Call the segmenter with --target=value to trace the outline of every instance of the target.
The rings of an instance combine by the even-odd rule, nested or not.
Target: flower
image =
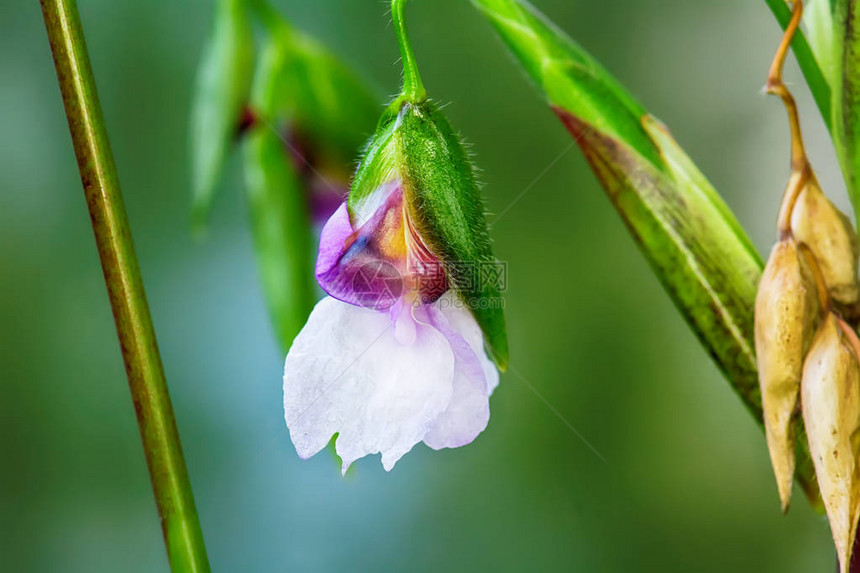
[[[489,419],[489,399],[507,362],[507,344],[498,283],[477,277],[476,268],[494,263],[482,207],[471,168],[461,144],[434,105],[426,102],[394,102],[395,112],[384,117],[356,173],[349,197],[328,220],[321,234],[315,277],[328,296],[318,303],[290,349],[285,362],[284,387],[285,419],[298,454],[303,460],[322,450],[334,436],[344,473],[355,460],[378,452],[387,471],[419,441],[434,449],[460,447],[473,441],[486,427]]]
[[[318,303],[290,350],[285,367],[285,413],[292,440],[300,457],[306,459],[323,449],[337,432],[336,451],[342,461],[344,474],[354,460],[369,454],[381,453],[383,467],[388,470],[421,440],[433,449],[460,447],[471,442],[486,428],[489,418],[489,396],[498,384],[498,371],[485,355],[479,329],[469,312],[450,304],[451,296],[447,295],[435,303],[415,308],[399,305],[389,313],[351,305],[328,296]]]

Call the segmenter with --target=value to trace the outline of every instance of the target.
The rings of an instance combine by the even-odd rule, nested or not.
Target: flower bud
[[[795,464],[795,437],[793,425],[803,368],[803,357],[808,349],[814,330],[818,309],[817,292],[812,272],[793,239],[777,242],[773,248],[762,277],[757,294],[755,312],[755,341],[767,441],[783,511],[787,510],[790,498]]]
[[[860,510],[860,480],[858,474],[858,448],[857,433],[860,428],[860,369],[855,352],[848,343],[846,328],[831,312],[818,329],[805,363],[802,382],[802,411],[817,477],[843,573],[848,571]]]
[[[855,304],[860,296],[857,279],[858,265],[858,239],[850,220],[829,201],[822,191],[814,175],[810,172],[808,181],[798,197],[792,212],[791,225],[792,233],[796,240],[807,245],[815,256],[831,297],[837,302],[848,305]]]

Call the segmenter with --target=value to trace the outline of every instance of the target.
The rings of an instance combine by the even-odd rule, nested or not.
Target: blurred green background
[[[789,517],[781,516],[762,434],[675,311],[563,128],[526,81],[489,26],[465,0],[417,0],[410,5],[410,28],[426,85],[473,147],[482,172],[488,204],[495,214],[510,208],[493,226],[497,257],[509,262],[508,314],[512,364],[525,380],[508,373],[493,398],[491,425],[472,446],[437,453],[419,445],[387,475],[376,457],[360,461],[345,480],[329,454],[302,463],[291,446],[282,416],[281,360],[261,297],[236,156],[219,197],[208,242],[194,242],[189,231],[188,115],[195,69],[214,8],[208,0],[139,2],[80,0],[80,7],[212,564],[216,572],[253,571],[781,571],[831,571],[835,562],[826,520],[812,512],[798,491]],[[0,2],[0,483],[0,569],[21,572],[167,571],[167,561],[38,2]],[[599,58],[674,134],[722,193],[763,252],[770,247],[779,198],[788,174],[788,133],[781,104],[759,94],[780,33],[763,1],[615,0],[534,0],[537,5]],[[399,86],[398,54],[385,3],[377,0],[280,0],[281,13],[320,39],[390,94]],[[814,161],[824,185],[841,206],[848,206],[829,141],[796,68],[791,68]],[[604,464],[567,424],[584,436],[608,462]]]

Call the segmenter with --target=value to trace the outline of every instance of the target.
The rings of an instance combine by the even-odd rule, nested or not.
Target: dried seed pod
[[[860,509],[860,480],[858,474],[858,449],[857,432],[860,427],[860,369],[855,352],[849,345],[847,336],[835,315],[830,312],[818,329],[805,363],[802,382],[802,411],[817,477],[843,573],[848,571]]]
[[[783,511],[787,510],[790,498],[795,462],[795,439],[793,427],[803,368],[803,359],[813,336],[819,307],[814,277],[805,257],[800,253],[794,240],[790,238],[777,243],[773,248],[758,289],[755,311],[755,341],[767,441]]]
[[[847,305],[855,304],[860,296],[860,288],[857,281],[858,263],[858,240],[857,235],[849,219],[830,202],[821,189],[814,175],[809,172],[809,177],[794,206],[791,218],[791,231],[796,240],[807,245],[815,255],[831,297],[837,302]]]

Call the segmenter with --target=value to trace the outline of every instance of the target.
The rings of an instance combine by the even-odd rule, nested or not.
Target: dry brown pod
[[[851,222],[825,195],[818,184],[814,174],[810,172],[803,188],[798,197],[791,213],[791,231],[797,241],[808,246],[815,256],[831,298],[840,303],[850,305],[857,303],[860,296],[860,288],[857,281],[858,263],[858,238]]]
[[[860,368],[855,351],[850,345],[850,336],[857,337],[833,315],[829,312],[816,334],[804,366],[801,393],[802,411],[816,474],[843,572],[847,573],[860,511],[860,480],[858,474],[858,447],[857,433],[860,428]]]
[[[755,341],[767,442],[783,509],[787,510],[790,499],[795,462],[795,437],[793,428],[803,369],[803,358],[812,340],[819,311],[816,286],[813,273],[794,240],[787,238],[773,247],[758,289],[755,311]]]

